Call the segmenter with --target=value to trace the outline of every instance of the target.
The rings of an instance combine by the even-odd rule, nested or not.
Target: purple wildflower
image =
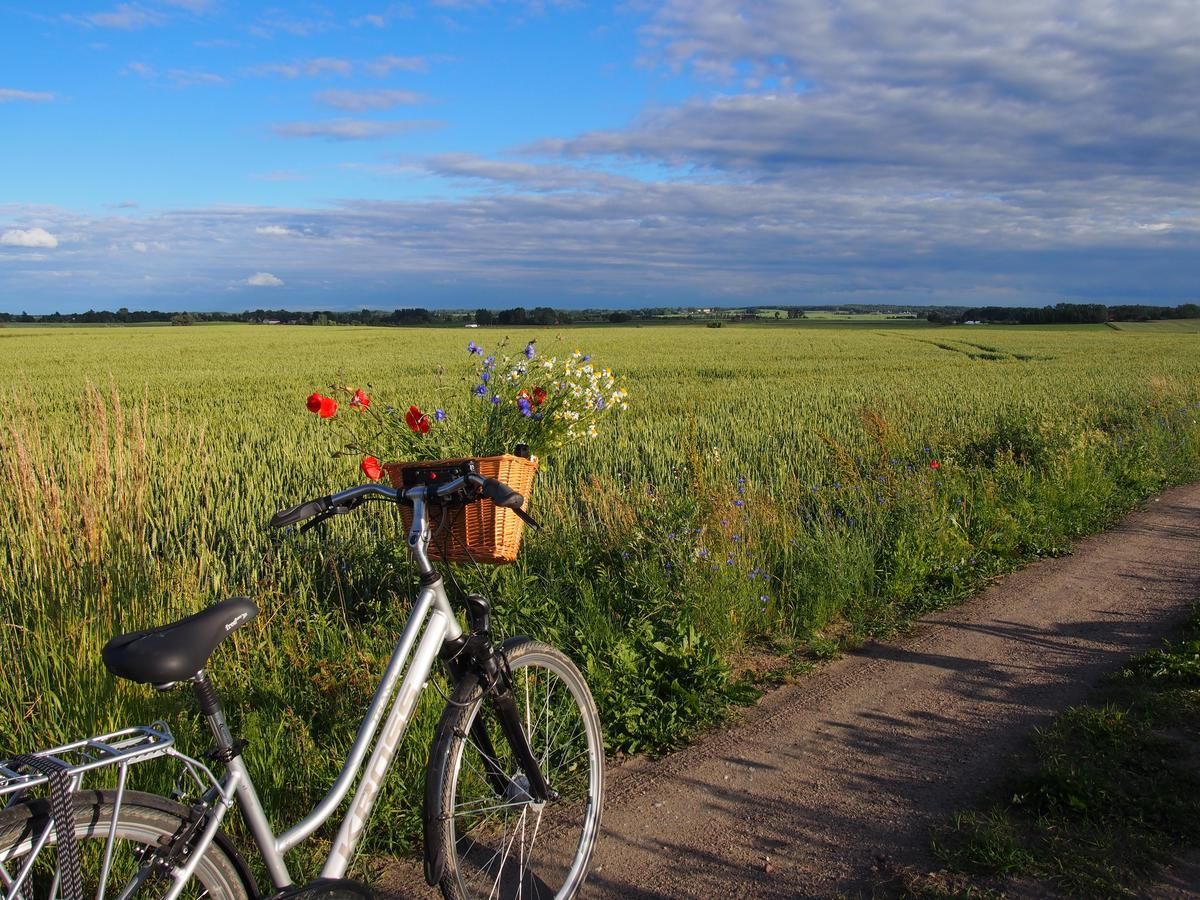
[[[522,415],[529,418],[532,414],[532,406],[530,400],[524,397],[519,397],[517,403],[518,407]]]
[[[527,359],[533,359],[535,353],[534,342],[527,343],[524,353]]]
[[[499,405],[501,401],[500,397],[494,394],[490,397],[492,405]]]
[[[434,417],[436,421],[442,421],[446,419],[446,414],[444,410],[439,408],[435,410]]]
[[[475,396],[480,397],[484,397],[487,392],[487,388],[485,384],[480,384],[475,387],[473,392]]]

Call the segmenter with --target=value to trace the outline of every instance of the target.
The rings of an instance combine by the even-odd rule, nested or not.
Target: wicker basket
[[[430,558],[450,562],[470,562],[500,564],[514,562],[517,557],[525,524],[512,510],[496,507],[492,501],[485,499],[465,506],[446,509],[438,505],[429,505],[429,520],[432,533],[429,548]],[[502,482],[521,494],[526,500],[523,510],[528,508],[530,493],[538,466],[537,461],[506,454],[475,459],[477,471],[482,475]],[[402,487],[404,469],[411,467],[427,467],[437,462],[424,461],[416,463],[388,463],[383,466],[393,486]],[[411,527],[412,509],[406,506],[401,508],[406,529]],[[446,460],[442,463],[462,462],[460,460]]]

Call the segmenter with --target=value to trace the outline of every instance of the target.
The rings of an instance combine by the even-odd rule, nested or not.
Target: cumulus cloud
[[[27,229],[18,229],[8,230],[0,234],[0,244],[28,248],[56,248],[58,244],[57,237],[39,226]]]
[[[262,287],[275,287],[282,286],[284,282],[273,274],[265,272],[257,272],[246,279],[244,283],[251,286]]]
[[[333,141],[354,141],[379,139],[419,130],[427,130],[442,126],[440,122],[411,120],[405,121],[389,121],[350,119],[339,119],[331,121],[279,123],[270,127],[277,136],[285,138],[320,138]]]
[[[347,111],[358,112],[370,110],[385,110],[404,105],[417,105],[426,102],[426,97],[413,91],[396,90],[353,91],[347,90],[326,90],[315,94],[314,99],[319,103]]]
[[[33,91],[5,88],[0,88],[0,103],[13,102],[52,102],[55,98],[55,94],[51,92],[41,91]]]

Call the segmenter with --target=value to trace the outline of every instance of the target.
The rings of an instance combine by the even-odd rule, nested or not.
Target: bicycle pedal
[[[349,879],[320,878],[300,886],[293,885],[271,896],[268,900],[376,900],[372,890],[360,882]]]

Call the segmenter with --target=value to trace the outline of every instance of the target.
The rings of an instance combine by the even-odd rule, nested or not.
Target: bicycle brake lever
[[[540,530],[542,526],[530,515],[520,508],[516,508],[512,510],[523,522],[535,529]]]

